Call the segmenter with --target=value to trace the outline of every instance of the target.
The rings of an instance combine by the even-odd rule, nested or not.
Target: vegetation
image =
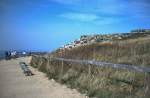
[[[118,41],[115,41],[107,43],[98,43],[91,45],[75,48],[76,49],[62,51],[58,50],[57,51],[45,56],[34,56],[32,57],[31,66],[38,68],[40,71],[45,72],[50,79],[55,79],[56,81],[66,85],[71,88],[75,88],[81,92],[86,94],[90,97],[103,98],[149,98],[150,94],[150,75],[149,73],[145,73],[133,72],[126,70],[115,69],[107,67],[100,67],[92,65],[87,65],[74,63],[70,63],[61,61],[57,61],[52,59],[51,56],[55,56],[60,57],[76,59],[91,59],[103,61],[116,63],[131,64],[142,66],[149,66],[150,64],[150,38],[137,38],[139,39],[134,39]]]
[[[57,50],[57,52],[53,54],[58,57],[62,57],[62,53],[63,54],[63,58],[81,59],[83,59],[88,60],[86,59],[101,61],[116,63],[127,64],[136,65],[145,66],[149,66],[150,64],[150,38],[146,37],[147,38],[141,38],[125,40],[113,41],[114,42],[97,43],[90,45],[79,47],[69,50],[62,50],[64,51]]]

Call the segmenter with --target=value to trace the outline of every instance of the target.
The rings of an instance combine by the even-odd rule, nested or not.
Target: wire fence
[[[141,91],[144,95],[146,97],[138,97],[141,98],[149,98],[150,94],[150,67],[143,67],[136,65],[117,64],[110,63],[98,61],[90,60],[79,60],[73,59],[59,58],[51,56],[46,55],[44,56],[37,56],[37,58],[35,57],[38,63],[35,64],[35,66],[40,65],[42,66],[42,64],[44,68],[48,68],[46,73],[51,73],[50,76],[51,77],[58,79],[58,81],[62,81],[61,80],[63,76],[63,79],[66,74],[70,74],[69,71],[72,68],[74,70],[79,67],[78,64],[82,66],[82,65],[85,66],[87,65],[87,67],[81,67],[85,70],[82,74],[83,75],[85,71],[86,75],[86,76],[90,76],[88,77],[95,75],[95,77],[91,79],[99,79],[99,76],[98,78],[96,73],[96,75],[92,73],[96,71],[93,66],[97,66],[106,68],[109,67],[119,70],[119,75],[118,72],[111,70],[113,74],[113,72],[118,75],[113,75],[111,74],[109,79],[112,79],[111,82],[115,80],[121,83],[125,83],[131,86],[131,85],[137,89],[143,89],[143,91]],[[132,71],[127,74],[125,73],[127,72],[123,73],[125,72],[119,69],[125,69],[123,70]],[[128,91],[129,95],[133,95],[133,93],[132,91]],[[89,82],[89,85],[87,83],[86,87],[87,86],[91,85],[92,82]],[[90,81],[91,78],[87,78],[87,81]],[[72,67],[77,64],[78,67]],[[107,72],[105,69],[106,73],[106,78],[107,76]],[[98,72],[102,74],[103,74],[103,70],[102,72]],[[122,75],[120,78],[120,74]],[[78,79],[77,77],[76,81]],[[112,84],[111,84],[112,86],[114,85]],[[67,66],[69,65],[70,67]],[[69,77],[68,80],[69,82]],[[39,66],[38,68],[40,68]],[[79,75],[81,75],[80,73]],[[135,96],[134,98],[136,98]],[[44,62],[46,63],[43,63]],[[108,72],[109,74],[109,71]],[[129,76],[126,76],[127,75]],[[86,78],[85,79],[86,81]],[[143,88],[140,88],[141,87]]]
[[[102,67],[111,67],[117,69],[126,69],[126,70],[139,72],[150,73],[150,67],[142,67],[134,65],[119,64],[115,64],[111,63],[103,62],[91,60],[78,60],[72,59],[58,58],[51,58],[51,60],[55,60],[68,62],[72,63],[87,64],[96,65]]]

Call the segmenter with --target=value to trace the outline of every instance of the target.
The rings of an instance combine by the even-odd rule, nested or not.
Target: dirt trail
[[[57,83],[53,80],[48,80],[48,78],[42,72],[36,71],[38,70],[31,67],[30,68],[35,75],[33,76],[25,76],[22,72],[21,67],[20,69],[19,62],[22,61],[23,61],[27,63],[31,60],[30,59],[29,57],[26,58],[20,58],[12,60],[6,61],[4,60],[0,61],[0,98],[87,98],[87,97],[83,95],[76,91],[77,90],[67,88],[65,85],[60,85],[62,84]]]

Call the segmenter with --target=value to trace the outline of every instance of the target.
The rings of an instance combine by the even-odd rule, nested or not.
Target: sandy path
[[[35,75],[33,76],[26,76],[23,74],[21,69],[18,63],[21,61],[28,62],[29,62],[30,58],[17,58],[19,59],[6,61],[4,60],[0,61],[0,98],[88,98],[86,97],[75,90],[70,89],[63,85],[57,83],[53,80],[48,80],[44,74],[31,67],[30,68]]]

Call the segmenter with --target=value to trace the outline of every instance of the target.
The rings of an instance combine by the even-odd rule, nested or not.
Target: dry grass
[[[116,63],[127,64],[136,65],[145,66],[149,66],[150,64],[150,38],[137,38],[139,39],[134,39],[119,41],[114,41],[110,43],[98,43],[90,45],[80,47],[70,50],[64,50],[63,52],[63,56],[64,58],[81,59],[88,59],[92,60],[93,59],[98,61],[102,61]],[[61,51],[58,50],[54,55],[61,57],[62,57]],[[58,53],[59,51],[59,55]]]
[[[106,67],[100,67],[92,65],[84,65],[73,63],[69,63],[60,61],[52,60],[50,58],[42,56],[33,56],[31,63],[31,65],[46,73],[47,75],[50,79],[52,78],[61,83],[65,84],[69,87],[78,89],[81,93],[84,93],[91,97],[102,98],[148,98],[150,93],[150,76],[148,73],[144,73],[132,72],[125,70],[114,69]],[[145,38],[141,38],[139,39],[119,41],[110,43],[96,44],[82,47],[76,48],[70,51],[66,50],[64,54],[63,52],[63,57],[67,58],[80,59],[94,59],[98,60],[111,62],[118,63],[133,64],[137,65],[146,66],[150,65],[150,39]],[[57,56],[62,57],[62,53],[60,55],[58,50],[55,54],[54,52],[53,55]]]
[[[38,69],[43,72],[45,72],[50,79],[55,79],[56,81],[66,85],[71,88],[75,88],[79,90],[82,93],[84,93],[91,97],[104,98],[144,98],[147,94],[149,92],[147,89],[149,86],[149,81],[147,84],[145,80],[150,75],[143,73],[132,72],[125,70],[118,70],[110,68],[104,68],[91,65],[83,65],[72,63],[63,62],[63,66],[61,61],[56,61],[54,60],[49,63],[47,61],[47,65],[45,62],[46,57],[36,57],[37,60],[38,58],[39,63],[39,65]],[[34,66],[36,65],[32,59],[31,65]],[[45,65],[40,65],[40,64],[44,64]]]

